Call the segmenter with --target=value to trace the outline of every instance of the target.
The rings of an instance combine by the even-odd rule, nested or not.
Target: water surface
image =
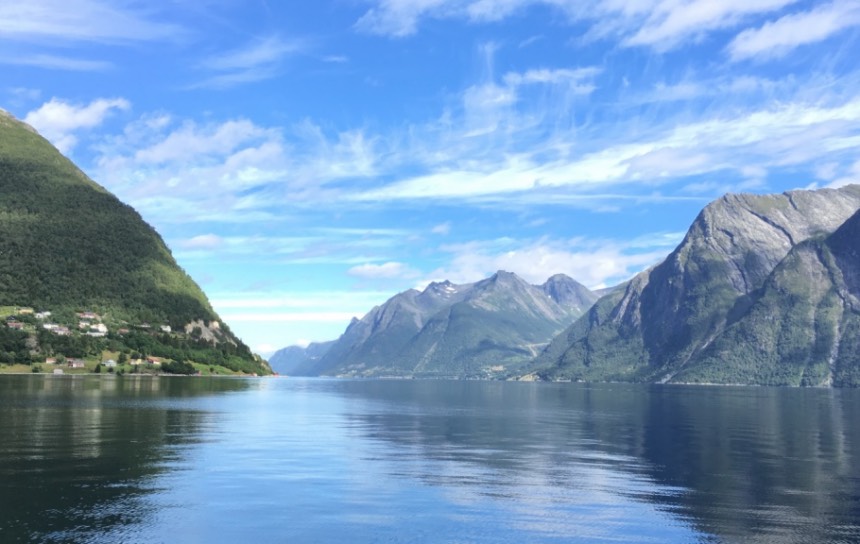
[[[860,427],[860,392],[803,389],[557,384],[451,381],[377,381],[139,377],[1,376],[0,381],[0,542],[451,542],[860,542]]]

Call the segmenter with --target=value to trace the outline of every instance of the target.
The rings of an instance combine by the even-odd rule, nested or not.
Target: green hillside
[[[112,331],[125,326],[133,332],[126,335],[127,339],[134,337],[134,332],[147,333],[146,325],[170,328],[173,333],[164,338],[148,333],[155,341],[114,339],[125,347],[129,344],[159,352],[166,356],[186,354],[207,363],[217,364],[249,372],[262,372],[267,370],[226,327],[218,326],[207,339],[183,335],[185,326],[193,322],[202,322],[203,327],[219,319],[200,288],[177,264],[161,238],[135,211],[90,179],[47,141],[26,125],[3,113],[0,117],[0,307],[31,307],[38,311],[51,311],[52,320],[75,325],[76,312],[93,311]],[[29,348],[34,361],[45,356],[44,342]],[[98,342],[90,341],[93,345],[88,351],[98,350]],[[32,323],[34,329],[41,333],[39,323]],[[64,340],[56,339],[50,344],[62,344]]]

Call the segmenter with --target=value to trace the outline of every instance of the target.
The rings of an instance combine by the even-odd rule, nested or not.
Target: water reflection
[[[832,542],[860,541],[858,443],[859,391],[426,381],[256,380],[20,376],[0,379],[0,542],[234,542],[250,539],[261,542],[500,542]]]
[[[182,400],[220,392],[242,390],[247,386],[240,380],[187,380],[150,377],[99,377],[5,376],[0,381],[0,538],[1,542],[84,542],[123,526],[133,527],[144,522],[154,511],[147,499],[153,491],[154,477],[168,470],[171,463],[182,457],[185,449],[196,441],[209,421],[207,412],[189,410]]]
[[[380,450],[403,475],[421,473],[428,484],[496,498],[520,507],[530,503],[532,517],[554,522],[541,530],[559,533],[559,524],[567,523],[570,536],[582,537],[582,529],[607,524],[616,532],[632,511],[617,507],[626,500],[639,502],[669,515],[679,525],[689,524],[702,534],[728,541],[764,542],[860,541],[860,492],[857,449],[860,430],[853,423],[860,414],[860,397],[855,391],[657,386],[441,382],[356,382],[338,387],[361,403],[352,413],[350,426],[377,440],[398,445]],[[583,515],[582,507],[592,503],[602,520],[586,519],[580,525],[563,514]],[[403,467],[403,459],[436,461],[432,470]]]

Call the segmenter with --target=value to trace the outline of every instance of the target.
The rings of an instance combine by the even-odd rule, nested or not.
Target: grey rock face
[[[779,195],[727,195],[708,205],[695,220],[681,244],[660,264],[634,278],[622,295],[611,293],[599,301],[588,314],[557,339],[535,363],[549,378],[612,379],[643,381],[667,381],[696,359],[719,335],[733,317],[748,310],[751,294],[760,289],[775,268],[798,243],[833,232],[860,208],[860,185],[815,191],[794,191]]]
[[[314,342],[305,347],[297,346],[289,346],[275,352],[269,360],[269,364],[275,372],[286,375],[301,376],[314,375],[314,367],[319,360],[331,347],[334,341],[327,342]]]
[[[372,310],[360,320],[354,321],[317,364],[316,369],[321,374],[377,376],[410,376],[485,377],[505,374],[531,360],[550,339],[584,311],[597,297],[575,281],[560,274],[541,286],[533,286],[512,273],[500,271],[489,278],[472,284],[457,285],[447,281],[432,283],[422,291],[411,290],[399,294]]]

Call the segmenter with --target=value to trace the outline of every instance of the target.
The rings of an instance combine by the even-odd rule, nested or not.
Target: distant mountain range
[[[664,261],[607,292],[591,292],[566,276],[555,276],[542,286],[531,286],[511,273],[500,272],[487,280],[467,285],[432,283],[426,290],[401,293],[352,323],[338,341],[319,346],[299,369],[309,375],[511,378],[554,380],[833,386],[860,386],[860,186],[852,184],[835,190],[793,191],[776,195],[729,194],[707,205],[693,223],[683,241]],[[566,322],[571,323],[544,348],[545,341]]]
[[[624,289],[601,298],[589,312],[556,338],[534,363],[535,376],[553,380],[675,382],[789,385],[860,386],[860,260],[857,255],[860,248],[860,185],[834,189],[794,191],[779,195],[727,195],[704,208],[682,242],[662,263],[634,277]]]
[[[313,375],[314,367],[322,356],[328,351],[335,341],[329,341],[327,342],[313,342],[306,346],[290,346],[279,350],[270,357],[268,362],[274,371],[282,375],[304,376]]]
[[[293,374],[304,375],[486,378],[508,376],[520,370],[538,354],[554,336],[586,311],[598,296],[566,275],[555,275],[542,285],[531,285],[513,273],[501,271],[488,278],[472,284],[456,285],[447,281],[432,283],[422,291],[412,289],[396,295],[380,306],[374,308],[361,319],[354,319],[341,337],[334,342],[312,345],[303,350],[294,346],[279,351],[271,358],[276,369],[291,369]]]

